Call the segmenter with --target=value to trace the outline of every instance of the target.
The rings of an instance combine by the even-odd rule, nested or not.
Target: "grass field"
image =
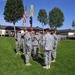
[[[41,54],[39,54],[39,59],[37,61],[33,61],[32,57],[30,60],[30,61],[32,64],[32,66],[30,67],[25,66],[24,61],[24,56],[22,55],[16,55],[15,52],[15,40],[11,37],[0,37],[0,75],[75,75],[75,40],[64,40],[60,41],[59,45],[58,43],[57,53],[57,57],[56,62],[51,64],[51,69],[47,70],[42,67],[44,63],[43,57],[43,53],[41,49]]]

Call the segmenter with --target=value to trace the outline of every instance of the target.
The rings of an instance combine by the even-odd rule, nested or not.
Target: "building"
[[[75,34],[75,30],[69,29],[65,29],[61,30],[57,30],[57,34],[64,35],[69,35],[69,33],[73,33],[70,35],[74,35]]]
[[[58,36],[62,35],[61,36],[62,39],[69,38],[75,38],[75,30],[69,29],[65,29],[61,30],[57,30],[56,32]],[[14,26],[1,25],[0,26],[0,36],[14,36]],[[21,34],[25,28],[24,26],[15,26],[16,30],[17,32],[17,30],[21,30]],[[36,26],[38,27],[33,27],[31,28],[35,31],[36,30],[43,31],[43,28]],[[26,29],[30,28],[31,27],[26,27]],[[45,30],[45,29],[44,28],[44,30]]]
[[[12,26],[0,25],[0,36],[14,36],[14,26]],[[25,28],[24,26],[15,26],[16,30],[17,32],[17,30],[21,30],[22,33]],[[34,31],[38,29],[38,30],[42,31],[43,29],[42,28],[37,26],[38,27],[32,27],[32,28]],[[26,29],[30,28],[31,27],[26,27]]]
[[[57,30],[57,34],[62,36],[60,37],[62,38],[66,38],[75,39],[75,30],[69,29],[65,29],[61,30]]]

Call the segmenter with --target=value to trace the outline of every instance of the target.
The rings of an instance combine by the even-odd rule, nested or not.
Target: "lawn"
[[[32,66],[30,67],[25,66],[24,61],[24,55],[20,54],[22,55],[16,55],[15,50],[15,42],[14,38],[10,37],[0,37],[0,75],[75,75],[75,40],[61,40],[58,45],[57,50],[57,57],[56,62],[51,64],[51,68],[49,70],[43,69],[44,60],[43,59],[43,52],[41,47],[41,54],[39,54],[39,59],[37,61],[33,61],[32,57],[30,60],[30,61],[32,64]]]

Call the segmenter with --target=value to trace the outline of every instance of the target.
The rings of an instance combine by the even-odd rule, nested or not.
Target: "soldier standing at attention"
[[[53,49],[51,55],[52,53],[52,62],[55,62],[56,60],[56,52],[58,39],[57,35],[56,35],[54,30],[51,30],[51,34],[54,38],[54,44]]]
[[[25,47],[24,36],[26,35],[27,31],[25,29],[21,36],[22,40],[23,50],[23,54],[25,54]]]
[[[25,51],[25,60],[26,66],[31,66],[30,61],[29,63],[30,60],[32,48],[32,44],[31,33],[31,29],[27,29],[27,32],[25,36],[24,35],[25,44],[25,48],[26,46]]]
[[[50,33],[49,31],[50,31],[48,27],[46,30],[46,33],[43,37],[43,42],[44,52],[44,56],[45,66],[42,68],[49,69],[50,68],[51,62],[51,52],[53,49],[54,38],[53,37]]]
[[[38,59],[38,53],[40,40],[39,38],[38,31],[36,29],[34,37],[32,38],[33,44],[33,58],[34,60]]]
[[[20,30],[18,30],[16,36],[16,54],[20,54],[20,50],[21,40],[21,34]]]
[[[43,39],[42,35],[38,29],[38,33],[39,43],[39,51],[38,49],[39,52],[37,53],[40,53],[40,47],[42,43],[42,39]]]

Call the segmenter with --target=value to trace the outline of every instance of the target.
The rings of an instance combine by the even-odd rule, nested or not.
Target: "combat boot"
[[[32,66],[32,64],[28,63],[26,63],[26,66]]]
[[[49,69],[48,65],[44,66],[43,67],[43,68],[48,69]]]

